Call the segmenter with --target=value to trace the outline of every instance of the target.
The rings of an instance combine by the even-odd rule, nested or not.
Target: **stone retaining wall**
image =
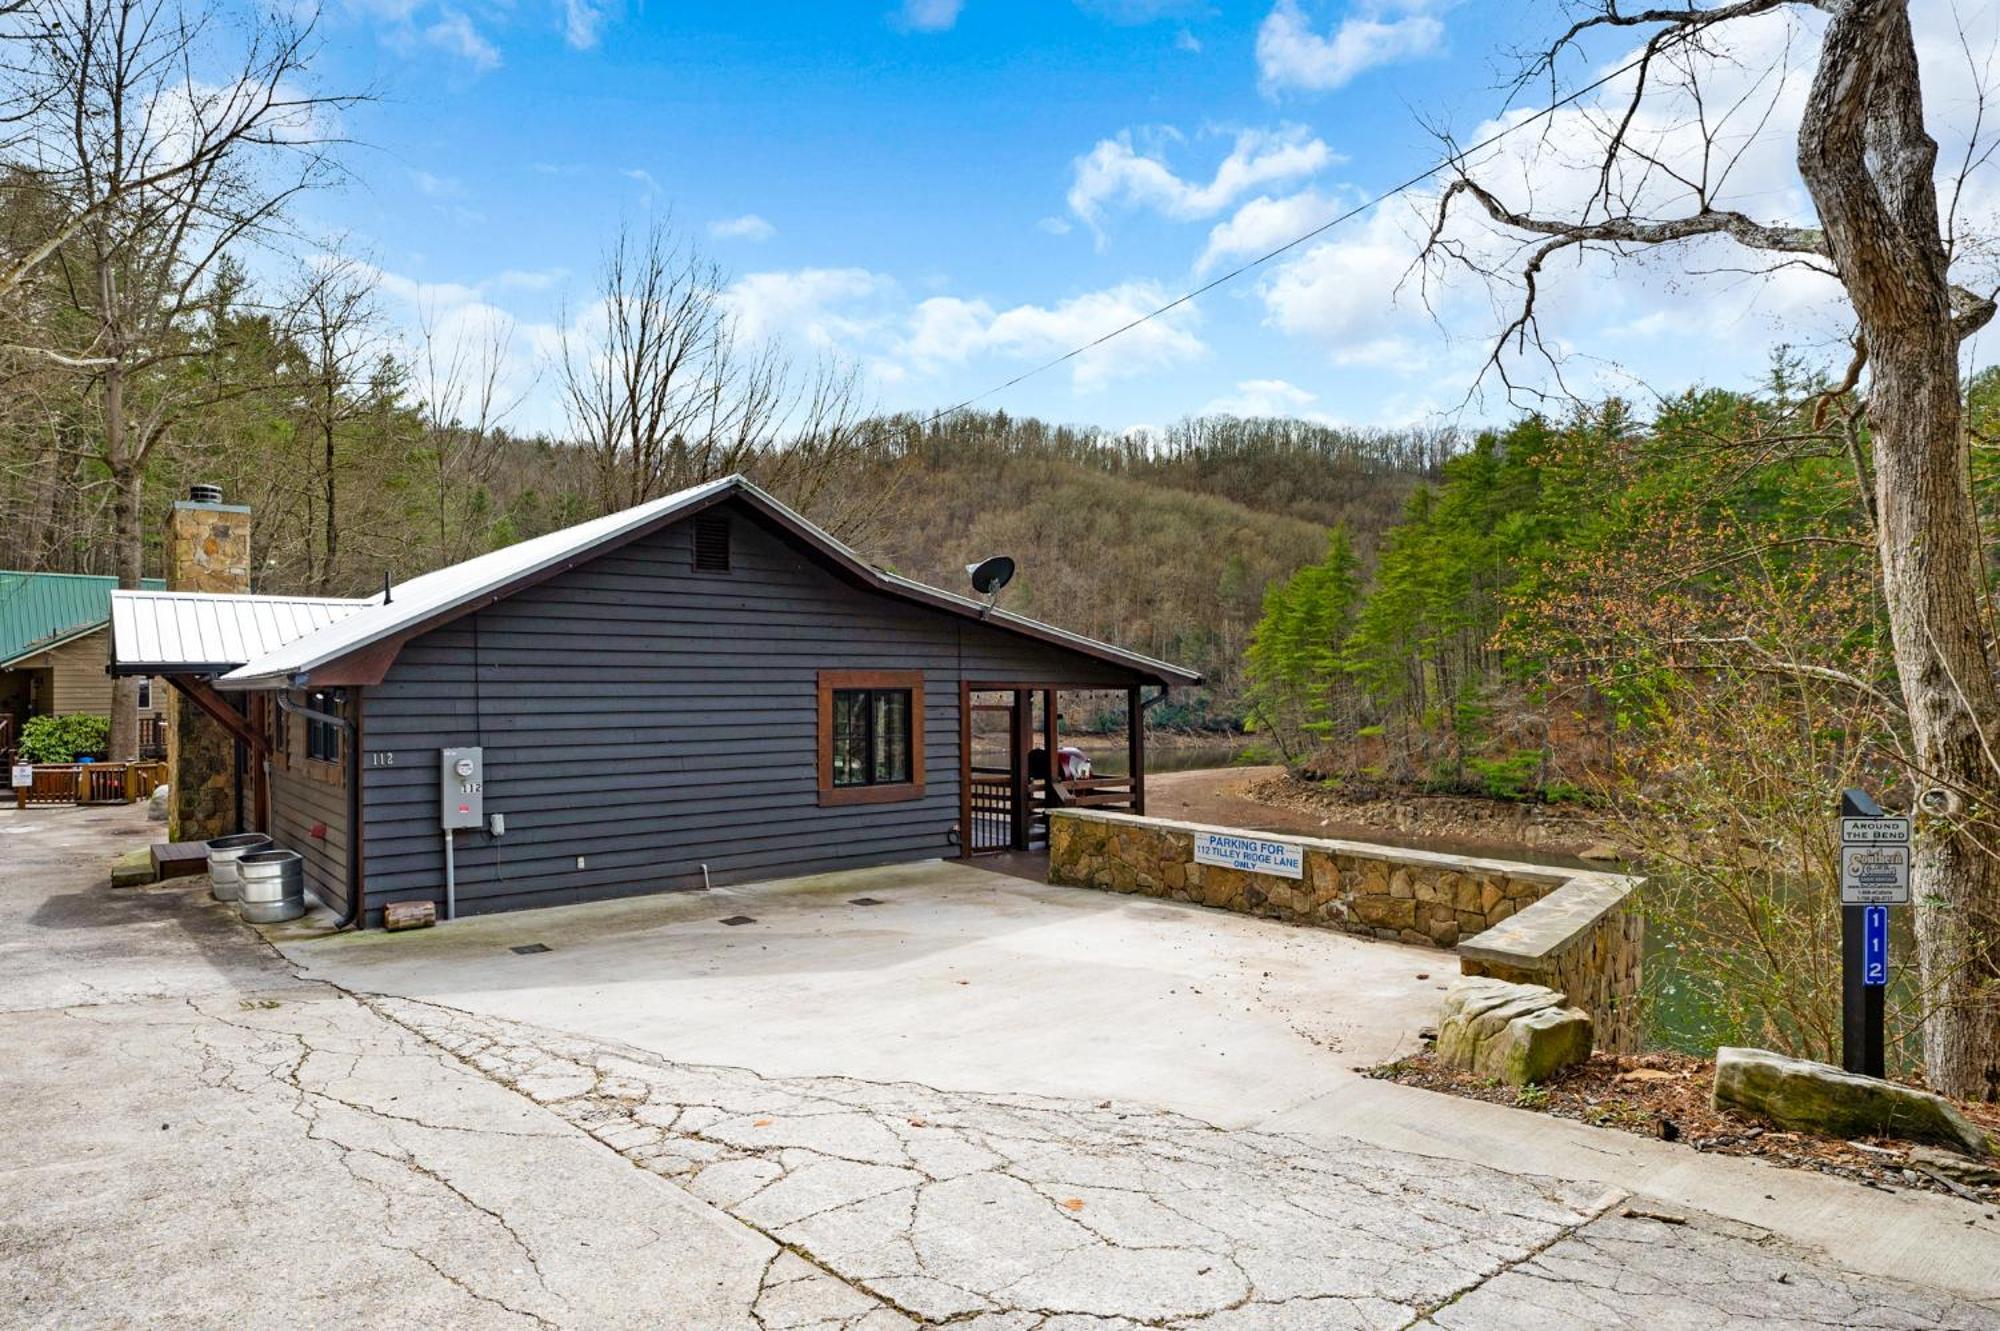
[[[1629,876],[1417,851],[1349,841],[1273,835],[1116,813],[1060,809],[1050,819],[1050,878],[1053,883],[1160,897],[1418,945],[1458,950],[1463,973],[1548,985],[1593,1015],[1600,1049],[1636,1050],[1643,921],[1628,901],[1641,880]],[[1200,831],[1247,835],[1300,848],[1303,870],[1300,878],[1194,862],[1194,838]]]

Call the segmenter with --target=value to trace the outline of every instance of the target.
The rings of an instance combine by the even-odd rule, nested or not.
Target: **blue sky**
[[[1428,123],[1474,138],[1503,104],[1508,55],[1561,17],[1557,7],[1405,0],[1176,3],[1171,0],[878,0],[874,3],[617,5],[614,0],[331,0],[314,75],[325,90],[372,84],[382,99],[347,113],[353,182],[308,201],[304,220],[378,266],[385,314],[409,328],[421,310],[445,330],[511,329],[509,373],[522,427],[561,428],[553,376],[539,369],[563,321],[588,304],[595,264],[620,222],[667,214],[732,274],[731,300],[747,333],[778,338],[798,357],[833,354],[860,365],[871,399],[887,408],[930,409],[989,388],[1409,174],[1437,156]],[[1431,198],[1419,192],[1090,356],[989,399],[982,405],[1119,428],[1210,410],[1287,411],[1361,425],[1488,417],[1506,408],[1494,392],[1469,397],[1501,308],[1484,284],[1460,277],[1429,288],[1430,310],[1405,275]],[[1635,267],[1593,260],[1551,280],[1550,330],[1574,356],[1568,377],[1586,392],[1754,381],[1774,340],[1828,347],[1842,325],[1822,278],[1680,280],[1669,263]],[[1795,75],[1754,86],[1779,112],[1746,151],[1744,204],[1777,221],[1802,213],[1784,111],[1797,99],[1816,28],[1811,18],[1777,19],[1745,36],[1748,57],[1789,62]],[[1585,118],[1560,131],[1555,157],[1495,156],[1494,178],[1558,198],[1581,163],[1560,161],[1562,141],[1589,133]],[[1991,9],[1965,5],[1977,31]],[[1970,119],[1956,93],[1946,118]]]

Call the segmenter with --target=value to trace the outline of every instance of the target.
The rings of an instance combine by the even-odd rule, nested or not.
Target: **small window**
[[[149,711],[153,709],[152,679],[143,677],[138,682],[137,707],[139,711]]]
[[[920,672],[821,671],[819,693],[820,739],[818,745],[821,804],[877,802],[919,798],[923,793],[922,680]]]
[[[312,716],[306,716],[306,746],[308,759],[336,764],[341,759],[341,729],[337,724]],[[343,700],[339,696],[322,691],[309,695],[307,706],[314,711],[339,715]]]
[[[730,520],[724,514],[697,515],[693,524],[693,566],[696,571],[722,573],[729,572],[731,567]]]

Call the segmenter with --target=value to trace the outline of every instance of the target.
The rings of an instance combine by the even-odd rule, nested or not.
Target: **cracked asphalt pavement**
[[[1856,1274],[1761,1230],[1612,1190],[1329,1137],[1216,1126],[1142,1103],[959,1090],[831,1076],[764,1076],[429,1002],[306,981],[194,885],[111,892],[101,866],[146,831],[130,810],[0,813],[0,1325],[37,1327],[238,1326],[612,1327],[850,1331],[946,1325],[978,1331],[1330,1331],[1369,1328],[2000,1328],[1997,1304]]]

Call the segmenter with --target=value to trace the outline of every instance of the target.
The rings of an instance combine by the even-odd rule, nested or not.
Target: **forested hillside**
[[[901,418],[867,420],[837,464],[818,473],[809,496],[787,487],[781,447],[743,459],[747,468],[884,566],[953,591],[965,589],[965,564],[995,552],[1014,556],[1021,571],[1003,597],[1008,608],[1203,670],[1212,686],[1174,710],[1185,724],[1239,724],[1242,656],[1267,588],[1318,556],[1328,526],[1341,523],[1369,551],[1423,476],[1434,474],[1448,442],[1436,434],[1358,434],[1295,421],[1189,420],[1153,438],[1135,438],[1011,417],[961,414],[929,427]],[[376,589],[385,573],[401,578],[597,514],[591,454],[571,444],[440,423],[387,388],[344,409],[331,451],[296,403],[278,395],[248,394],[201,420],[197,446],[162,452],[144,479],[145,573],[156,574],[166,507],[194,480],[214,481],[252,510],[258,590],[362,594]],[[47,447],[33,431],[0,436],[15,465],[0,473],[0,567],[113,573],[110,497],[98,470]]]
[[[1636,770],[1664,732],[1698,714],[1752,725],[1755,699],[1808,694],[1847,752],[1883,738],[1864,713],[1893,692],[1869,527],[1867,437],[1846,433],[1827,405],[1838,396],[1780,378],[1769,394],[1688,393],[1643,420],[1615,401],[1556,422],[1536,416],[1482,436],[1443,466],[1441,483],[1414,491],[1370,570],[1359,568],[1340,532],[1326,556],[1273,589],[1250,651],[1253,716],[1297,761],[1356,776],[1510,795],[1572,792]],[[1975,388],[1980,402],[1994,389],[1990,375]]]

